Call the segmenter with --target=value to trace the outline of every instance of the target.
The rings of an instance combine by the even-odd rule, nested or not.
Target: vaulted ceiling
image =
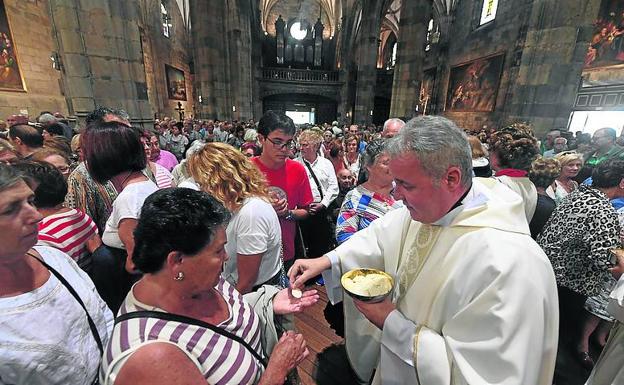
[[[319,4],[323,11],[327,14],[330,25],[324,26],[329,29],[332,37],[335,33],[338,25],[342,17],[342,0],[259,0],[259,6],[261,14],[261,20],[262,26],[265,31],[269,30],[268,25],[271,21],[270,20],[271,11],[275,5],[281,2],[289,2],[298,4],[304,2],[313,2]]]

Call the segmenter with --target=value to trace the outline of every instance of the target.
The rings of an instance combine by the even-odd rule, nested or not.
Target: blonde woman
[[[232,217],[226,229],[227,241],[225,248],[229,258],[225,263],[223,277],[233,284],[240,293],[245,294],[264,284],[278,284],[282,265],[281,256],[281,234],[279,220],[270,202],[267,183],[264,176],[248,158],[232,146],[219,142],[207,143],[207,144],[188,159],[187,169],[192,179],[183,182],[180,186],[199,189],[210,194],[218,200],[232,213]]]
[[[578,184],[574,179],[579,173],[583,165],[583,158],[581,154],[573,152],[563,152],[556,155],[555,159],[558,160],[561,166],[561,172],[559,177],[550,185],[546,191],[547,195],[551,197],[558,204],[571,192],[578,188]]]

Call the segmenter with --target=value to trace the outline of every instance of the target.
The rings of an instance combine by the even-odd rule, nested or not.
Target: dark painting
[[[594,68],[620,64],[624,64],[624,2],[616,0],[603,0],[601,6],[599,14],[593,25],[593,31],[588,50],[585,59],[585,68]]]
[[[186,101],[187,99],[186,86],[184,74],[184,71],[168,65],[165,65],[166,71],[166,75],[168,95],[169,99]]]
[[[432,108],[432,103],[434,92],[434,86],[436,73],[436,69],[432,68],[424,71],[423,78],[421,85],[419,96],[419,111],[421,111],[423,115],[429,115],[434,112]]]
[[[448,90],[446,109],[448,111],[490,112],[494,110],[501,76],[504,59],[504,55],[498,55],[479,59],[460,65],[451,68]]]
[[[26,91],[20,68],[15,46],[7,16],[4,1],[0,0],[0,90],[9,91]]]

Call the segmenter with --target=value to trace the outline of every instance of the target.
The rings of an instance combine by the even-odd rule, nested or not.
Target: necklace
[[[133,175],[137,172],[134,171],[128,171],[128,173],[122,181],[121,181],[118,186],[114,181],[113,184],[118,191],[121,192],[126,186],[126,184],[131,177]]]

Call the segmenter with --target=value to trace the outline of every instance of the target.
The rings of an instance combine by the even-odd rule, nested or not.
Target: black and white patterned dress
[[[608,198],[603,192],[588,186],[581,186],[563,199],[553,212],[537,240],[552,263],[558,285],[565,287],[587,297],[599,296],[602,291],[612,287],[614,280],[608,270],[611,266],[610,262],[611,258],[610,250],[620,247],[620,225],[616,211],[611,205]]]

